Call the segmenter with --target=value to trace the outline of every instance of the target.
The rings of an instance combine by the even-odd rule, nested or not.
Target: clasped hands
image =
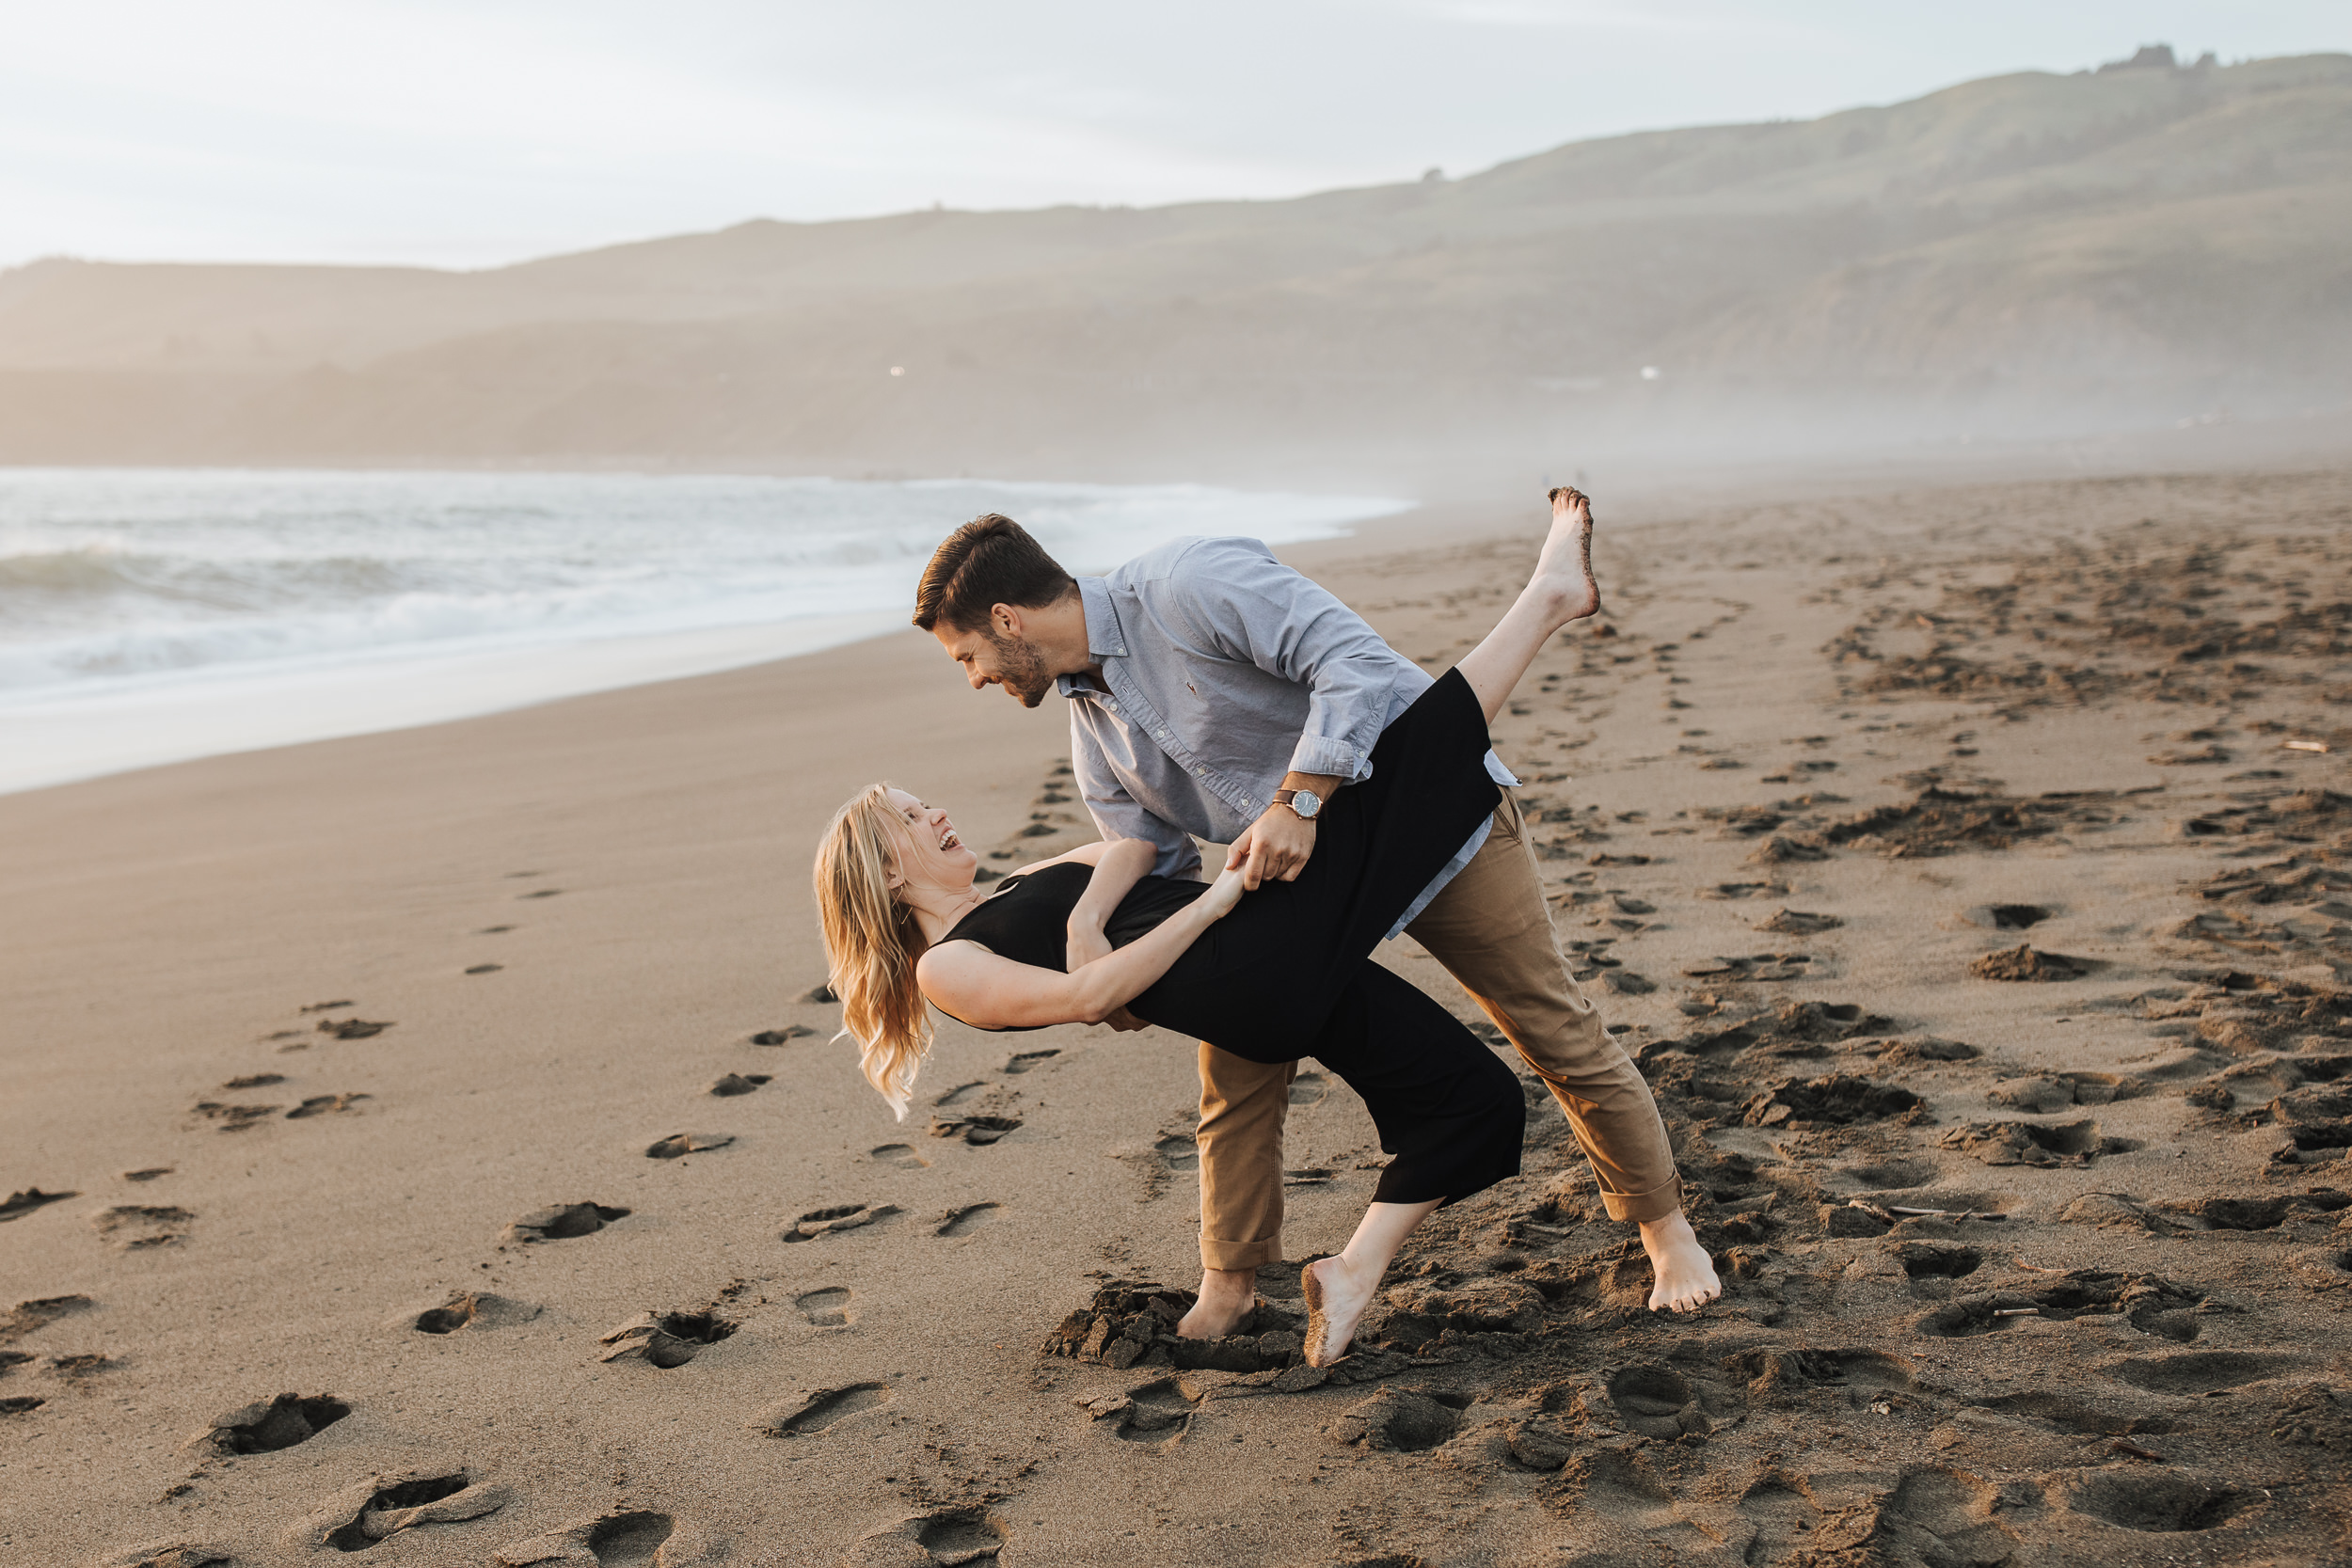
[[[1229,847],[1225,867],[1212,895],[1230,908],[1242,892],[1254,891],[1266,879],[1294,881],[1312,855],[1315,840],[1315,824],[1300,817],[1286,805],[1274,805]],[[1074,920],[1068,931],[1066,965],[1071,973],[1114,951],[1100,924]],[[1149,1026],[1122,1006],[1104,1020],[1117,1032],[1136,1032]]]

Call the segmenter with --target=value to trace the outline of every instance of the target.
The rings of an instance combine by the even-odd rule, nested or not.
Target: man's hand
[[[1299,818],[1286,804],[1270,807],[1230,849],[1232,857],[1243,857],[1243,889],[1254,892],[1265,879],[1295,880],[1312,854],[1317,832],[1312,823]]]
[[[1232,855],[1245,857],[1243,887],[1253,892],[1267,879],[1294,881],[1313,853],[1316,832],[1313,823],[1300,817],[1288,804],[1272,805],[1232,847]],[[1284,775],[1282,788],[1313,792],[1326,805],[1347,781],[1339,777],[1292,772]]]

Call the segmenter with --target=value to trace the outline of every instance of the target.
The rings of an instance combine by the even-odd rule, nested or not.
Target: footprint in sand
[[[993,1221],[1000,1207],[991,1200],[977,1203],[951,1210],[943,1214],[933,1233],[941,1237],[956,1237],[967,1234]]]
[[[504,1242],[528,1243],[584,1237],[630,1213],[628,1209],[588,1203],[577,1203],[538,1210],[510,1224],[501,1237]]]
[[[981,1147],[994,1144],[1024,1124],[1019,1118],[986,1115],[973,1115],[958,1117],[933,1117],[929,1128],[930,1135],[936,1138],[960,1138],[968,1145]]]
[[[1963,1277],[1976,1272],[1983,1262],[1984,1254],[1975,1247],[1925,1242],[1905,1242],[1888,1248],[1909,1277],[1915,1279],[1948,1279]]]
[[[314,1027],[314,1032],[326,1034],[340,1040],[354,1040],[373,1037],[394,1025],[393,1021],[371,1021],[355,1017],[340,1020],[323,1019]]]
[[[723,1148],[736,1142],[734,1135],[701,1132],[682,1132],[662,1137],[645,1149],[646,1157],[659,1160],[676,1159],[689,1154]]]
[[[72,1294],[56,1297],[33,1299],[20,1303],[0,1318],[0,1346],[12,1343],[61,1319],[94,1309],[96,1303],[86,1295]]]
[[[1726,1389],[1657,1363],[1626,1367],[1610,1375],[1605,1386],[1608,1399],[1629,1431],[1672,1443],[1686,1433],[1707,1433],[1724,1416],[1737,1412],[1742,1402]]]
[[[366,1093],[348,1092],[306,1098],[297,1106],[286,1112],[287,1119],[300,1119],[324,1115],[345,1113],[353,1109],[357,1101],[373,1098]]]
[[[2201,1396],[2271,1379],[2311,1365],[2305,1357],[2283,1354],[2245,1352],[2188,1352],[2167,1355],[2129,1358],[2103,1370],[2104,1375],[2149,1392],[2180,1396]]]
[[[1152,1148],[1168,1171],[1174,1172],[1192,1172],[1199,1168],[1199,1151],[1196,1139],[1190,1134],[1179,1132],[1163,1135]]]
[[[849,1306],[854,1293],[849,1289],[841,1287],[825,1287],[803,1293],[795,1298],[795,1307],[802,1311],[811,1324],[818,1327],[846,1327],[856,1320]]]
[[[1086,1406],[1095,1420],[1115,1420],[1114,1433],[1120,1440],[1159,1445],[1172,1445],[1187,1433],[1197,1408],[1205,1391],[1187,1378],[1161,1377],[1107,1399],[1092,1402]]]
[[[793,1039],[815,1037],[818,1031],[803,1025],[792,1024],[778,1029],[759,1031],[748,1037],[749,1043],[762,1047],[785,1045]]]
[[[1867,1348],[1830,1348],[1826,1349],[1760,1350],[1739,1353],[1723,1361],[1724,1371],[1746,1382],[1746,1396],[1752,1403],[1805,1403],[1808,1389],[1837,1386],[1894,1391],[1910,1390],[1915,1381],[1908,1364],[1894,1354]]]
[[[148,1182],[174,1173],[175,1167],[145,1167],[122,1173],[122,1180],[134,1182]]]
[[[875,1224],[898,1213],[898,1206],[855,1204],[826,1207],[803,1214],[783,1234],[781,1239],[787,1243],[807,1242],[828,1234],[860,1228]]]
[[[539,1306],[486,1292],[453,1291],[436,1304],[404,1311],[394,1322],[404,1323],[416,1331],[439,1336],[469,1329],[486,1330],[511,1326],[535,1319],[543,1311]]]
[[[2147,1533],[2188,1533],[2212,1529],[2269,1501],[2266,1494],[2207,1481],[2176,1470],[2094,1470],[2080,1473],[2057,1490],[2068,1510],[2127,1529]]]
[[[1926,1103],[1918,1095],[1902,1088],[1847,1074],[1835,1074],[1807,1081],[1785,1080],[1750,1099],[1742,1108],[1743,1124],[1801,1132],[1892,1120],[1909,1117]]]
[[[990,1086],[986,1081],[974,1081],[957,1085],[936,1097],[932,1102],[935,1107],[945,1108],[957,1105],[974,1094]]]
[[[1845,924],[1840,917],[1825,913],[1799,911],[1783,907],[1770,917],[1756,924],[1755,929],[1774,934],[1811,935],[1840,927]]]
[[[226,1547],[179,1539],[166,1539],[125,1549],[99,1560],[98,1568],[230,1568],[236,1560],[234,1555]]]
[[[365,1551],[398,1533],[420,1526],[461,1523],[487,1516],[514,1499],[508,1489],[483,1481],[462,1465],[453,1469],[414,1469],[374,1475],[325,1499],[293,1532],[303,1544],[346,1552]]]
[[[730,1072],[722,1076],[711,1084],[707,1091],[709,1095],[722,1098],[738,1097],[753,1093],[773,1080],[771,1074],[738,1074]]]
[[[1046,1063],[1060,1054],[1060,1048],[1050,1048],[1016,1053],[1009,1059],[1002,1070],[1009,1075],[1024,1074]]]
[[[49,1192],[35,1187],[13,1193],[0,1205],[0,1223],[15,1220],[49,1204],[78,1196],[77,1193],[68,1191]]]
[[[2007,982],[2062,982],[2081,978],[2105,966],[2097,960],[2035,949],[2026,943],[2015,949],[1985,954],[1970,963],[1969,972],[1979,978]]]
[[[1788,884],[1772,881],[1723,882],[1699,891],[1699,897],[1712,900],[1740,900],[1761,896],[1786,896],[1789,891]]]
[[[690,1363],[702,1349],[732,1336],[739,1325],[707,1308],[691,1312],[644,1312],[601,1336],[598,1342],[606,1347],[597,1359],[604,1362],[638,1357],[660,1369],[673,1369]]]
[[[892,1392],[886,1384],[869,1382],[815,1390],[771,1409],[758,1419],[757,1426],[767,1436],[796,1437],[818,1433],[848,1418],[891,1403]]]
[[[2088,1119],[2060,1124],[1988,1121],[1969,1123],[1943,1134],[1941,1147],[1969,1153],[1989,1165],[2056,1166],[2068,1164],[2087,1164],[2102,1154],[2128,1152],[2139,1147],[2137,1140],[2103,1135],[2099,1122]]]
[[[76,1383],[119,1368],[124,1364],[120,1359],[101,1354],[87,1353],[51,1357],[47,1367],[51,1374],[68,1382]]]
[[[246,1455],[278,1451],[298,1445],[352,1413],[350,1404],[335,1397],[280,1394],[266,1402],[259,1402],[224,1414],[185,1442],[183,1449],[206,1450],[220,1455]]]
[[[1002,1519],[985,1507],[970,1506],[937,1510],[904,1519],[862,1536],[840,1563],[840,1568],[911,1568],[925,1564],[964,1565],[994,1562],[1010,1533]]]
[[[231,1103],[203,1101],[192,1106],[192,1114],[215,1123],[219,1131],[226,1132],[241,1132],[277,1116],[284,1108],[277,1104],[248,1103]]]
[[[696,1531],[681,1531],[671,1515],[652,1511],[627,1511],[574,1522],[547,1533],[500,1548],[491,1560],[504,1568],[583,1568],[591,1562],[600,1568],[695,1568],[720,1560],[719,1547]]]
[[[184,1239],[187,1226],[198,1216],[192,1212],[175,1206],[119,1206],[103,1211],[91,1221],[100,1235],[124,1250],[144,1250],[172,1245]]]
[[[1292,1106],[1311,1106],[1322,1102],[1329,1094],[1329,1081],[1324,1073],[1311,1069],[1305,1069],[1298,1072],[1289,1087],[1288,1101]]]
[[[930,1162],[920,1157],[910,1145],[893,1143],[876,1147],[869,1151],[869,1157],[877,1161],[903,1168],[928,1168]]]

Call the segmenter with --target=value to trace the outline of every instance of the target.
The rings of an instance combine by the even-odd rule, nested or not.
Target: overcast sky
[[[7,0],[0,55],[0,266],[52,253],[119,259],[389,261],[467,267],[763,217],[818,219],[929,206],[1003,207],[1271,196],[1479,168],[1566,141],[1638,129],[1819,114],[2017,70],[2082,70],[2153,40],[2232,58],[2352,48],[2347,0],[1185,0],[1180,4],[1087,0]]]

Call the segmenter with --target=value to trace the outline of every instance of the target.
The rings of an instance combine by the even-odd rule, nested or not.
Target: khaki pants
[[[1579,989],[1550,923],[1520,808],[1507,790],[1482,849],[1406,929],[1457,979],[1552,1090],[1595,1171],[1607,1212],[1620,1221],[1647,1222],[1679,1210],[1682,1189],[1660,1117],[1645,1083]],[[1199,1131],[1203,1266],[1216,1271],[1252,1268],[1281,1259],[1283,1130],[1296,1063],[1265,1066],[1200,1043],[1201,1120]]]

